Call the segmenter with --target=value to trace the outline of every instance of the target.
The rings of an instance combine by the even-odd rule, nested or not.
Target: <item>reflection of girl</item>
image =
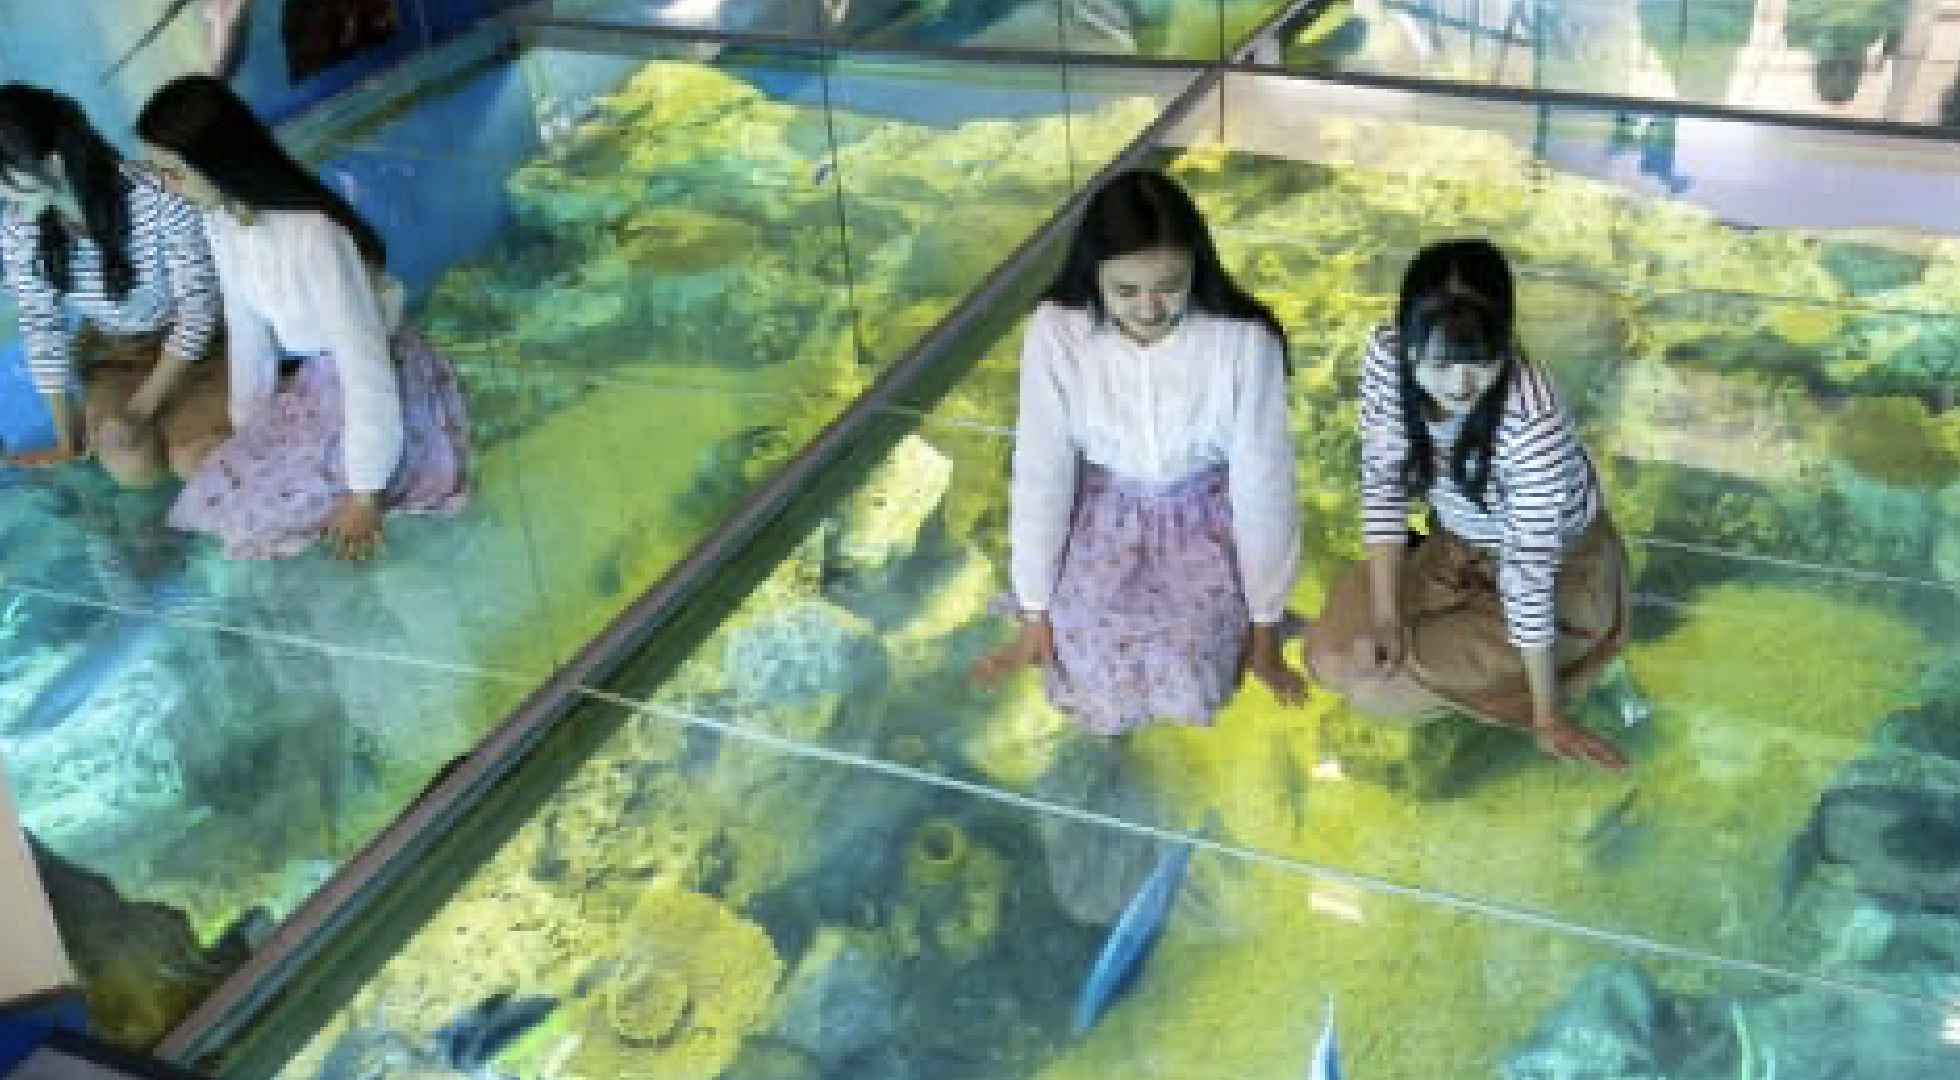
[[[324,534],[341,557],[363,558],[378,550],[384,512],[454,513],[465,501],[466,444],[462,403],[449,362],[417,336],[393,328],[399,313],[378,288],[385,252],[378,235],[339,197],[286,155],[249,109],[220,79],[195,74],[174,80],[149,99],[137,128],[166,180],[205,210],[223,293],[230,348],[232,418],[238,430],[192,479],[170,515],[174,526],[216,534],[234,558],[294,555]],[[278,386],[279,349],[311,355],[285,387]]]
[[[1308,633],[1308,660],[1313,672],[1365,714],[1418,722],[1457,708],[1486,721],[1530,730],[1549,753],[1618,769],[1626,762],[1614,744],[1565,718],[1559,707],[1561,692],[1583,687],[1615,658],[1627,635],[1628,596],[1625,552],[1605,510],[1595,470],[1547,373],[1522,355],[1515,342],[1512,274],[1499,250],[1483,240],[1436,244],[1421,251],[1405,273],[1394,328],[1378,331],[1370,346],[1362,387],[1362,488],[1369,559],[1336,581],[1323,614]],[[1410,549],[1406,504],[1413,494],[1429,497],[1434,527]]]
[[[126,166],[71,98],[45,89],[10,83],[0,87],[0,259],[17,302],[32,379],[50,407],[56,439],[54,448],[13,455],[13,463],[42,466],[67,463],[93,452],[112,476],[127,487],[147,486],[163,478],[166,466],[186,477],[227,433],[221,366],[203,360],[213,343],[219,314],[216,277],[198,213],[142,171]],[[67,388],[77,368],[85,391],[81,418],[76,416]],[[72,335],[64,320],[72,314],[83,323],[82,333]]]
[[[1206,723],[1230,696],[1245,664],[1287,704],[1304,699],[1304,680],[1281,659],[1279,625],[1297,567],[1299,527],[1284,379],[1285,339],[1269,312],[1230,281],[1192,200],[1173,182],[1154,172],[1120,174],[1090,200],[1064,267],[1029,323],[1024,344],[1011,506],[1013,588],[1023,623],[1017,640],[983,660],[977,673],[991,680],[1022,664],[1041,666],[1051,700],[1091,730],[1109,735],[1160,717]]]

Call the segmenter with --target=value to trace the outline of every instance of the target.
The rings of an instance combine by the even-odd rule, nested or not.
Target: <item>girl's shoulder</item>
[[[1200,329],[1208,328],[1215,334],[1230,335],[1230,339],[1249,346],[1269,346],[1283,344],[1283,339],[1264,320],[1254,317],[1205,311],[1192,307],[1186,317],[1194,321]]]
[[[352,248],[352,239],[340,225],[322,212],[311,209],[274,209],[258,211],[252,224],[240,231],[259,242],[280,244],[291,255],[308,258],[338,255],[342,247]]]
[[[1093,320],[1090,311],[1053,300],[1042,300],[1035,307],[1030,317],[1031,328],[1038,328],[1050,333],[1062,333],[1074,337],[1082,337],[1093,326]]]
[[[1364,373],[1379,376],[1393,373],[1400,349],[1399,336],[1392,326],[1384,324],[1374,328],[1370,334],[1364,352],[1363,363]]]
[[[122,171],[127,184],[126,195],[134,222],[140,227],[143,223],[164,220],[181,219],[196,220],[202,215],[193,204],[167,187],[161,174],[152,164],[139,161],[123,162]]]
[[[1090,346],[1095,324],[1091,312],[1051,300],[1043,300],[1034,308],[1026,329],[1026,342],[1041,352],[1055,358],[1075,354]]]
[[[1519,356],[1505,405],[1505,420],[1510,424],[1520,426],[1539,423],[1549,419],[1569,425],[1570,418],[1555,381],[1548,370],[1529,356]]]

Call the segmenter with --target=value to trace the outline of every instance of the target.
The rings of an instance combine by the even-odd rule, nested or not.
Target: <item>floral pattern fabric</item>
[[[269,559],[296,555],[318,540],[339,496],[347,490],[342,454],[343,421],[339,383],[330,354],[309,357],[261,415],[218,448],[187,483],[169,515],[172,527],[217,536],[228,558]],[[467,504],[469,448],[465,410],[452,363],[441,352],[414,333],[402,331],[393,339],[405,436],[401,457],[382,496],[387,513],[455,515]]]

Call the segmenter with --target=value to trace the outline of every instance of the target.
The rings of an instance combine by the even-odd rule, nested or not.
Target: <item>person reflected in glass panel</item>
[[[1614,742],[1571,720],[1561,704],[1612,666],[1628,635],[1629,589],[1626,550],[1606,510],[1598,475],[1548,372],[1525,355],[1516,337],[1513,277],[1502,252],[1483,239],[1442,242],[1423,249],[1405,271],[1393,325],[1377,331],[1369,344],[1361,388],[1361,484],[1367,559],[1339,575],[1306,638],[1309,670],[1365,717],[1414,724],[1458,713],[1527,732],[1551,755],[1617,770],[1628,762]],[[1426,536],[1409,530],[1409,504],[1413,498],[1427,498],[1431,524]]]
[[[1233,694],[1246,667],[1286,705],[1303,702],[1306,681],[1281,655],[1285,606],[1298,570],[1300,523],[1287,409],[1285,336],[1272,314],[1228,277],[1195,204],[1179,186],[1158,172],[1134,171],[1118,175],[1089,200],[1063,267],[1028,322],[1023,347],[1010,509],[1012,587],[1021,625],[1016,639],[983,658],[974,673],[991,682],[1024,665],[1040,668],[1052,703],[1087,729],[1110,736],[1158,719],[1208,724]]]
[[[0,87],[0,261],[15,301],[32,381],[50,408],[55,445],[13,453],[9,464],[37,467],[61,465],[92,456],[124,487],[149,487],[173,472],[187,477],[228,434],[222,364],[215,356],[220,318],[216,272],[198,211],[164,188],[148,170],[128,162],[99,134],[73,98],[42,88],[12,82]],[[79,413],[70,392],[78,377],[83,392]]]
[[[138,118],[138,134],[165,183],[203,210],[218,271],[227,331],[233,434],[190,479],[170,513],[171,525],[216,536],[230,558],[274,558],[298,554],[323,537],[338,557],[363,560],[381,551],[384,517],[391,513],[454,514],[466,503],[468,450],[463,401],[449,360],[401,325],[401,288],[384,274],[385,248],[378,234],[349,204],[288,155],[240,97],[214,76],[191,75],[172,80],[150,98]],[[293,375],[281,382],[281,351],[306,356]]]

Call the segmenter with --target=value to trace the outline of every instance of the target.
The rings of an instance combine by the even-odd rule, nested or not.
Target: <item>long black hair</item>
[[[137,118],[137,134],[147,143],[174,152],[229,199],[256,210],[314,211],[325,215],[347,231],[366,262],[377,269],[386,265],[386,248],[378,233],[340,196],[284,151],[269,129],[222,79],[195,73],[173,79],[152,95]]]
[[[1188,251],[1193,259],[1190,305],[1205,313],[1261,323],[1276,336],[1285,350],[1287,339],[1284,330],[1269,308],[1240,287],[1224,269],[1202,215],[1184,189],[1164,174],[1148,170],[1129,170],[1115,176],[1088,200],[1061,270],[1043,295],[1045,300],[1090,312],[1098,323],[1107,318],[1096,274],[1101,263],[1162,246]]]
[[[1468,414],[1449,456],[1450,476],[1471,500],[1484,510],[1498,429],[1521,356],[1515,333],[1515,293],[1512,273],[1500,249],[1485,239],[1461,239],[1430,244],[1421,250],[1405,270],[1396,310],[1397,360],[1404,433],[1409,450],[1401,480],[1412,494],[1426,492],[1435,482],[1435,450],[1424,411],[1431,401],[1416,379],[1415,368],[1425,346],[1437,332],[1451,351],[1493,359],[1499,366],[1497,378]]]
[[[123,299],[135,283],[136,272],[128,250],[132,231],[129,197],[131,182],[114,147],[100,136],[76,100],[51,90],[19,83],[0,85],[0,176],[15,182],[24,179],[45,187],[56,182],[46,169],[50,157],[59,162],[63,176],[82,213],[86,236],[99,250],[104,284],[111,298]],[[66,293],[71,287],[72,240],[51,206],[38,219],[38,263],[45,278],[57,293]]]

